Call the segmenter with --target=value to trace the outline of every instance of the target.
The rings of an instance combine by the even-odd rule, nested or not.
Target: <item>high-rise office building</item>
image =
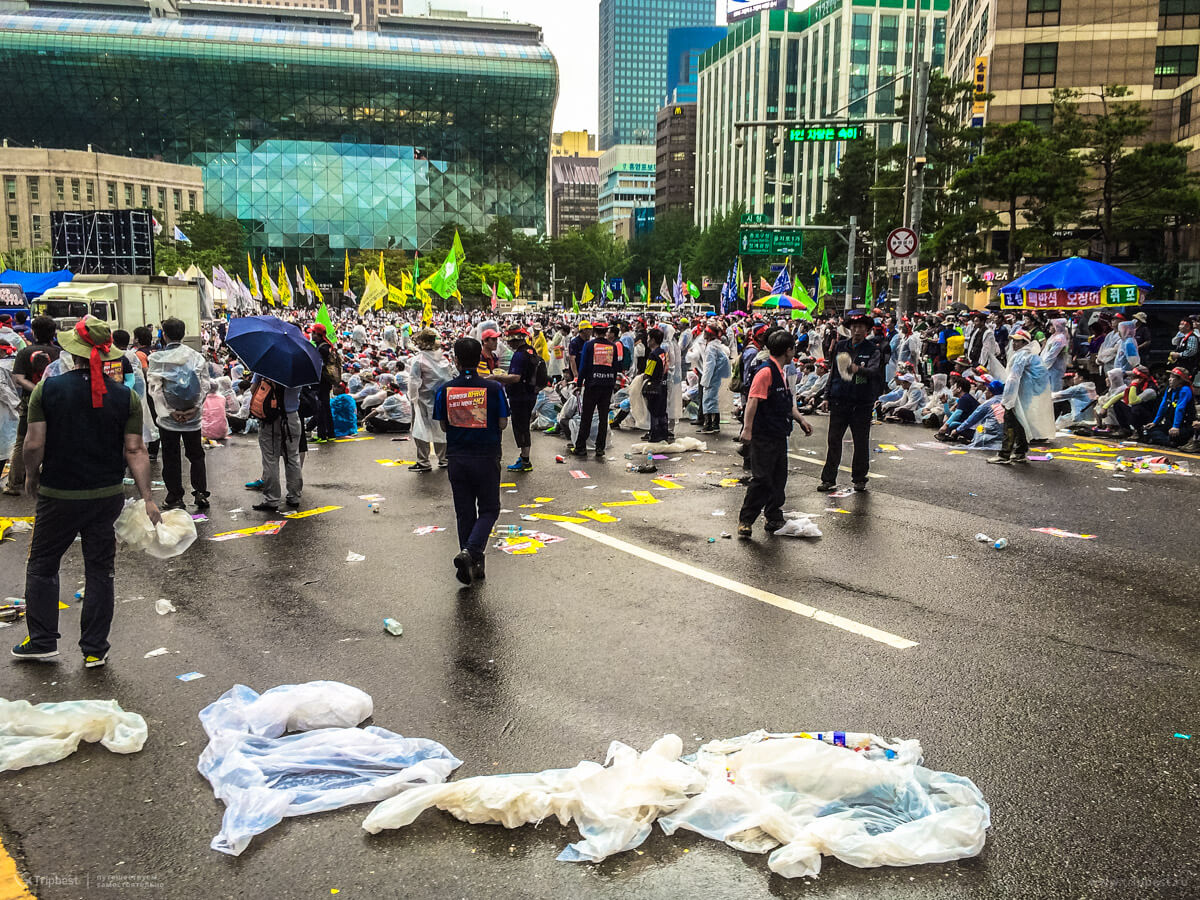
[[[599,14],[599,113],[600,149],[605,150],[620,144],[653,145],[655,138],[655,117],[666,96],[668,35],[672,28],[712,26],[716,23],[716,0],[601,0]]]
[[[727,29],[716,26],[671,29],[668,34],[667,57],[667,75],[665,104],[684,103],[695,103],[697,96],[697,83],[700,57],[702,53],[724,38]]]
[[[652,214],[655,204],[656,151],[654,145],[621,145],[606,150],[600,159],[598,203],[599,221],[608,227],[618,236],[627,240],[632,238],[632,217],[635,210],[646,209]]]
[[[439,228],[451,221],[479,230],[499,216],[508,216],[519,229],[544,230],[551,118],[557,91],[557,67],[538,27],[451,20],[406,20],[378,33],[302,24],[287,27],[223,20],[214,13],[203,19],[152,17],[148,7],[125,6],[119,18],[83,7],[52,15],[36,12],[0,15],[0,76],[6,86],[7,136],[22,144],[80,150],[91,144],[125,155],[201,167],[203,171],[205,211],[242,221],[254,254],[340,273],[344,251],[390,247],[425,249]]]
[[[908,79],[902,77],[912,53],[916,11],[895,0],[825,0],[800,12],[769,9],[731,23],[726,37],[701,56],[698,93],[696,223],[706,228],[716,216],[740,204],[746,212],[769,215],[776,224],[805,224],[824,208],[827,178],[836,170],[846,143],[823,133],[800,128],[795,140],[786,124],[797,119],[844,121],[895,114],[897,98],[908,91]],[[943,66],[948,0],[921,0],[920,33],[935,68]],[[858,138],[887,146],[906,139],[906,130],[900,123],[862,126]],[[735,122],[780,120],[779,127],[735,128]],[[932,42],[925,38],[933,2]]]
[[[660,109],[657,116],[655,202],[655,218],[659,219],[669,212],[682,211],[691,216],[694,210],[696,158],[696,135],[697,107],[695,103],[674,103]]]
[[[553,156],[550,161],[550,198],[549,231],[552,238],[559,238],[568,228],[584,228],[598,221],[599,158],[594,156]]]

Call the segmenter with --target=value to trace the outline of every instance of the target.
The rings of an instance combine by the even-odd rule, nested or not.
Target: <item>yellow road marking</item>
[[[603,507],[624,507],[642,505],[652,505],[660,502],[659,498],[652,493],[647,491],[633,491],[631,495],[632,499],[628,501],[604,502]]]
[[[824,460],[795,454],[789,454],[789,458],[814,464],[824,466]],[[886,479],[888,476],[873,472],[869,472],[867,477],[877,479]],[[851,468],[844,466],[839,466],[839,471],[852,474]]]
[[[542,514],[534,513],[531,518],[562,523],[572,523],[581,524],[587,522],[587,519],[568,516],[564,516],[549,514]]]
[[[18,874],[15,862],[0,843],[0,900],[34,900],[34,896],[28,889]]]
[[[667,479],[654,479],[652,483],[667,490],[683,489],[683,486]]]
[[[618,522],[618,519],[610,515],[592,510],[579,510],[578,515],[586,517],[599,523],[608,524]]]
[[[917,646],[916,642],[853,620],[744,584],[579,525],[568,523],[559,524],[566,530],[649,562],[730,591],[867,638],[898,649],[906,649]]]
[[[332,511],[338,510],[344,508],[341,506],[327,506],[305,511],[284,514],[284,518],[293,519],[300,519],[318,515]]]

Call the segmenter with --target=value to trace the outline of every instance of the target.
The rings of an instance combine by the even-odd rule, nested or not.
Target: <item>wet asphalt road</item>
[[[819,466],[798,458],[792,465],[789,508],[820,513],[821,540],[719,538],[734,529],[743,489],[716,486],[737,460],[727,437],[710,445],[719,452],[659,463],[685,489],[657,491],[658,504],[611,509],[622,521],[588,528],[918,642],[902,651],[699,581],[574,533],[531,556],[490,555],[486,585],[462,590],[452,577],[453,517],[444,473],[419,476],[374,460],[411,457],[412,444],[386,438],[321,447],[306,460],[305,509],[341,504],[341,510],[288,523],[280,534],[217,543],[200,540],[183,558],[165,563],[123,551],[118,558],[118,605],[109,667],[86,674],[74,652],[78,610],[63,611],[64,654],[57,666],[0,665],[0,696],[32,702],[111,697],[147,718],[151,735],[142,753],[119,757],[91,744],[59,763],[0,776],[0,838],[40,897],[327,897],[600,898],[1194,897],[1199,893],[1197,742],[1172,737],[1198,729],[1196,528],[1200,523],[1200,478],[1166,475],[1117,478],[1089,463],[1055,460],[1010,470],[984,465],[984,454],[917,448],[929,432],[890,425],[874,429],[873,439],[913,448],[874,454],[871,493],[829,501],[814,492]],[[820,880],[787,880],[769,873],[765,860],[685,832],[669,838],[656,831],[641,849],[592,866],[553,859],[577,832],[551,823],[516,830],[468,825],[432,810],[407,829],[370,836],[359,828],[368,806],[283,821],[234,859],[208,849],[224,810],[195,766],[205,741],[196,713],[236,682],[262,689],[315,679],[343,680],[373,695],[375,725],[440,741],[466,762],[456,775],[533,771],[601,759],[613,738],[643,749],[664,733],[678,733],[686,745],[756,730],[847,729],[922,740],[927,765],[973,778],[991,805],[993,823],[982,855],[955,864],[861,871],[827,857]],[[634,438],[626,431],[614,439],[615,460],[580,465],[592,478],[578,481],[553,462],[559,439],[535,437],[535,473],[516,477],[506,508],[553,496],[541,510],[561,514],[628,498],[657,476],[627,474],[621,454]],[[201,537],[259,523],[242,483],[256,476],[257,445],[237,437],[208,456],[215,503]],[[1,595],[21,595],[26,535],[0,545]],[[83,574],[76,548],[64,567],[63,598],[69,600]],[[1092,542],[1033,533],[1041,525],[1098,535]],[[0,497],[0,515],[29,513],[30,502]],[[384,514],[373,516],[358,494],[385,495]],[[391,614],[405,625],[403,638],[384,634],[380,621]],[[823,418],[802,446],[823,455]],[[974,541],[976,532],[1010,539],[1004,552]],[[155,615],[158,597],[172,599],[178,613]],[[177,652],[146,660],[142,654],[161,645]],[[422,525],[447,526],[445,533],[413,535]],[[174,677],[193,670],[207,677],[184,684]],[[0,632],[14,644],[23,628]]]

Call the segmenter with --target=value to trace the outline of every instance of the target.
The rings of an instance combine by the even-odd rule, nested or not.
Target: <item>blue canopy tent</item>
[[[1043,266],[1016,279],[1000,289],[1002,307],[1008,309],[1087,309],[1115,306],[1135,305],[1143,301],[1152,285],[1123,270],[1101,263],[1075,256]]]
[[[27,298],[34,299],[47,290],[65,282],[73,281],[74,274],[66,269],[53,272],[41,273],[24,272],[10,269],[0,272],[0,284],[17,284],[22,288]]]

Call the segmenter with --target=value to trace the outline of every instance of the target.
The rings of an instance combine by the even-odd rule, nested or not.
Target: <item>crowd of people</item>
[[[16,322],[0,315],[0,472],[9,461],[4,493],[38,496],[37,523],[27,571],[30,636],[12,652],[22,659],[57,655],[57,570],[64,549],[80,533],[88,572],[82,646],[88,666],[104,664],[112,600],[113,522],[120,510],[127,471],[155,521],[161,513],[150,495],[149,461],[160,458],[166,509],[188,509],[183,460],[193,509],[210,506],[205,452],[233,434],[257,434],[262,466],[245,487],[262,493],[253,509],[271,515],[302,504],[307,447],[369,433],[410,435],[416,476],[447,468],[457,516],[460,553],[454,558],[455,575],[466,585],[485,577],[484,550],[498,516],[504,430],[513,432],[511,473],[533,472],[532,431],[563,439],[564,454],[605,459],[611,431],[635,427],[647,442],[669,446],[688,422],[699,435],[736,437],[744,461],[746,492],[737,533],[749,538],[760,515],[769,534],[782,527],[789,439],[794,424],[811,434],[807,416],[828,415],[827,451],[818,491],[835,488],[846,430],[854,442],[851,473],[854,490],[868,490],[871,425],[883,421],[929,427],[937,440],[995,452],[988,462],[1004,465],[1025,462],[1030,446],[1063,429],[1197,451],[1193,378],[1200,363],[1200,338],[1191,320],[1181,321],[1165,371],[1151,371],[1146,317],[1085,310],[1070,317],[1024,311],[917,314],[909,319],[873,309],[803,321],[786,311],[752,315],[601,312],[597,319],[544,314],[505,316],[460,310],[436,316],[423,328],[416,313],[340,313],[329,329],[303,310],[280,311],[310,338],[321,360],[312,384],[300,388],[277,384],[248,369],[225,342],[227,322],[210,323],[201,335],[186,335],[178,318],[124,333],[90,317],[63,333],[47,318]]]

